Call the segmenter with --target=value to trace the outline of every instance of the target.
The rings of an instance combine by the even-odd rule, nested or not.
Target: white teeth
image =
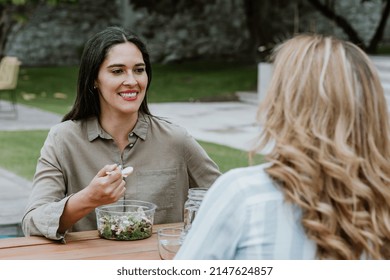
[[[120,96],[126,98],[132,98],[136,96],[138,94],[135,92],[131,93],[120,93]]]

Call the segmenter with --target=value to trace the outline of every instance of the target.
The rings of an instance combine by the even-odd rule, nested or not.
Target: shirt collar
[[[147,135],[148,130],[150,125],[150,120],[147,116],[147,115],[143,113],[139,113],[138,120],[134,129],[133,130],[133,131],[137,136],[143,140],[145,140]]]
[[[97,117],[91,117],[86,120],[87,131],[88,139],[91,142],[97,138],[99,137],[105,139],[112,139],[112,137],[106,132],[103,129],[100,125],[98,120]],[[138,119],[136,124],[132,132],[137,135],[137,136],[143,140],[145,140],[147,135],[148,129],[150,125],[150,122],[146,115],[142,113],[139,113]]]
[[[112,139],[112,137],[106,132],[103,129],[100,125],[97,118],[95,117],[91,117],[86,120],[87,132],[88,136],[88,140],[91,142],[94,140],[99,137],[106,139]]]

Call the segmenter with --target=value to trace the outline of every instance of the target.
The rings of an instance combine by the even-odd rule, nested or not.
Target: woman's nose
[[[129,73],[128,75],[127,73],[125,80],[123,82],[124,85],[136,85],[137,83],[137,81],[134,76],[133,73]]]

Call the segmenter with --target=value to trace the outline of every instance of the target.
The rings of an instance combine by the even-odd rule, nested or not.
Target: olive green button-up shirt
[[[129,145],[121,152],[110,135],[103,130],[96,118],[77,121],[67,121],[52,127],[43,146],[38,162],[31,195],[23,219],[23,230],[26,235],[42,235],[52,239],[60,239],[64,237],[57,234],[60,219],[67,201],[70,196],[86,187],[104,165],[116,163],[120,164],[124,167],[130,166],[134,167],[134,171],[126,180],[126,188],[125,199],[140,200],[151,202],[157,205],[154,224],[178,222],[183,220],[183,206],[187,198],[188,189],[198,187],[210,187],[220,174],[218,167],[209,157],[200,145],[188,134],[186,130],[161,118],[140,114],[134,130],[128,135]],[[79,231],[96,229],[96,213],[92,212],[75,224],[70,231]]]

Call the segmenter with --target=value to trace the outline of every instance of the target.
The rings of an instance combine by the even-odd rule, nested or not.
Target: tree
[[[260,1],[256,0],[244,0],[244,7],[246,14],[247,27],[251,35],[252,54],[261,60],[265,60],[270,51],[276,42],[284,39],[286,35],[292,33],[288,19],[284,14],[287,10],[291,10],[290,8],[296,1],[282,0],[264,0]],[[260,57],[256,56],[260,55]]]
[[[390,11],[390,0],[382,0],[382,4],[381,15],[378,25],[373,36],[367,45],[359,35],[358,31],[353,28],[346,18],[339,14],[334,10],[334,1],[325,1],[323,2],[319,0],[308,0],[309,3],[315,8],[323,15],[337,24],[347,35],[352,42],[358,45],[363,49],[369,53],[375,54],[377,52],[378,46],[382,39],[389,15]],[[370,2],[370,0],[362,0],[361,3]]]
[[[248,60],[248,45],[249,33],[246,27],[246,21],[245,14],[241,0],[131,0],[132,7],[142,16],[138,16],[134,23],[138,34],[145,38],[152,53],[154,61],[160,61],[164,63],[174,62],[178,62],[184,59],[219,59],[234,60],[238,58]]]
[[[48,4],[55,5],[61,2],[66,3],[71,3],[78,2],[75,0],[0,0],[0,58],[4,56],[5,48],[8,39],[10,34],[14,29],[16,25],[25,23],[38,5],[47,3]]]
[[[347,17],[343,16],[343,11],[336,11],[336,0],[292,0],[288,1],[284,0],[244,0],[244,4],[246,13],[248,28],[250,32],[254,49],[260,54],[260,60],[267,56],[269,50],[282,39],[292,35],[294,33],[312,31],[311,26],[300,24],[299,19],[315,11],[317,11],[341,29],[352,42],[356,44],[369,53],[376,53],[379,45],[383,37],[387,21],[390,11],[390,0],[382,0],[380,19],[373,35],[367,44],[363,39],[360,32],[352,26]],[[360,6],[366,2],[375,2],[372,0],[360,0]]]

